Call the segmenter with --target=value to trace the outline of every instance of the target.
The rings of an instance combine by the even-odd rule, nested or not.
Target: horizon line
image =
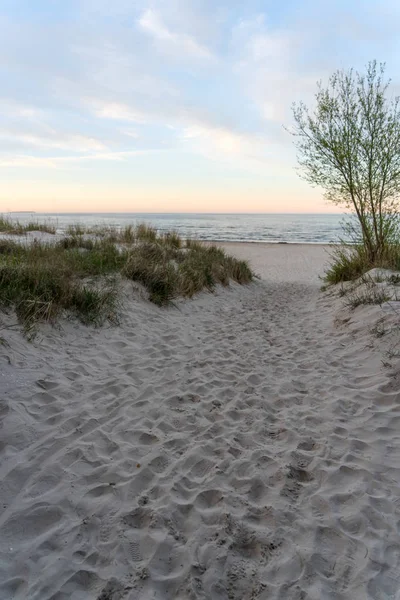
[[[24,210],[18,211],[0,211],[0,214],[7,214],[11,215],[22,214],[53,215],[137,215],[179,215],[183,214],[192,215],[285,215],[342,215],[351,214],[353,213],[339,212],[327,212],[285,211],[281,212],[277,211],[260,212],[256,211],[224,212],[212,212],[190,211],[175,211],[171,212],[155,211],[96,211],[84,212],[78,211],[58,212],[46,211]]]

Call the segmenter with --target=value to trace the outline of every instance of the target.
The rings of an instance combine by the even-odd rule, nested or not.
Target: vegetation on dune
[[[365,248],[363,244],[343,244],[335,248],[331,255],[331,262],[326,271],[325,276],[326,283],[335,284],[356,279],[373,268],[378,267],[396,271],[400,271],[400,243],[393,242],[386,246],[380,257],[373,262],[370,261]]]
[[[88,228],[84,226],[79,223],[74,223],[76,224],[71,224],[66,227],[65,231],[66,235],[71,236],[81,236],[88,233],[92,233],[92,232],[91,228]]]
[[[331,265],[327,273],[327,281],[333,283],[354,278],[376,266],[399,268],[400,262],[399,212],[400,180],[400,98],[388,98],[389,81],[384,80],[385,66],[372,61],[368,64],[365,75],[352,70],[334,72],[325,88],[320,83],[315,99],[315,109],[311,111],[302,103],[293,106],[295,128],[293,132],[297,149],[301,176],[308,182],[325,190],[325,195],[328,200],[349,210],[356,218],[349,218],[345,225],[350,244],[344,244],[333,253]]]
[[[345,306],[353,309],[363,305],[380,305],[387,301],[391,298],[387,291],[379,289],[376,285],[370,285],[367,289],[359,292],[355,291],[351,294],[349,294],[345,301]]]
[[[136,226],[129,224],[120,229],[107,225],[102,225],[86,226],[80,223],[67,225],[65,232],[66,235],[74,238],[91,235],[97,238],[106,238],[108,242],[123,243],[132,243],[136,241],[154,241],[163,236],[159,234],[156,229],[144,223],[142,223]],[[168,237],[176,235],[172,232],[163,235]]]
[[[2,240],[0,244],[0,304],[4,307],[14,307],[17,315],[27,332],[32,332],[37,321],[53,321],[64,309],[75,314],[86,324],[101,324],[105,319],[116,320],[117,296],[117,289],[112,277],[104,277],[113,273],[113,257],[110,248],[98,249],[93,252],[81,253],[75,249],[65,249],[61,245],[54,245],[35,243],[29,246]],[[101,282],[86,282],[85,277],[96,274],[103,275]]]
[[[107,320],[115,321],[118,307],[118,282],[124,279],[141,283],[147,291],[150,301],[160,306],[166,305],[179,296],[190,297],[204,289],[213,290],[217,284],[228,285],[231,280],[241,283],[249,283],[253,276],[247,263],[229,256],[220,248],[190,241],[185,242],[174,232],[160,234],[151,227],[141,225],[137,227],[129,226],[120,231],[112,231],[109,235],[103,231],[92,237],[77,232],[83,230],[76,227],[69,229],[73,233],[54,243],[40,243],[24,244],[9,240],[0,240],[0,305],[4,307],[14,307],[19,318],[27,331],[32,331],[37,321],[53,321],[63,310],[72,313],[85,323],[99,324]]]
[[[50,224],[37,221],[32,221],[25,224],[20,223],[19,221],[13,220],[6,216],[0,214],[0,233],[5,233],[9,234],[22,235],[25,233],[32,231],[38,231],[45,232],[51,234],[56,234],[56,227]]]

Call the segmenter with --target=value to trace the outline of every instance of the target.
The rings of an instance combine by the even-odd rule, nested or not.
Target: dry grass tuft
[[[390,300],[391,296],[389,295],[387,290],[378,288],[376,285],[371,285],[367,286],[364,286],[364,288],[359,290],[358,289],[354,290],[346,296],[345,305],[346,306],[352,309],[354,309],[361,305],[381,305],[389,300]]]

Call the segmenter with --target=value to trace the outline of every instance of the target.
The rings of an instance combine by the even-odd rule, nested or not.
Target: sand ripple
[[[380,354],[367,345],[368,331],[356,336],[347,328],[333,326],[332,300],[320,296],[315,285],[258,283],[246,288],[235,287],[162,312],[139,299],[127,303],[122,327],[92,332],[70,324],[61,332],[49,331],[30,347],[14,333],[9,348],[1,349],[10,364],[3,368],[10,384],[1,400],[0,538],[1,570],[0,598],[37,600],[128,599],[257,600],[355,600],[400,598],[399,484],[400,472],[400,392],[380,363]]]

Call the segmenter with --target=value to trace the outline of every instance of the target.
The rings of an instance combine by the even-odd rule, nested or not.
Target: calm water
[[[64,231],[67,225],[78,223],[89,226],[100,225],[109,225],[119,228],[129,224],[135,224],[145,222],[156,227],[161,231],[176,230],[184,237],[206,240],[233,241],[307,243],[328,243],[337,241],[342,234],[341,222],[344,215],[331,214],[183,214],[105,213],[72,214],[38,213],[10,213],[10,217],[18,219],[22,223],[33,219],[53,223],[60,232]]]

